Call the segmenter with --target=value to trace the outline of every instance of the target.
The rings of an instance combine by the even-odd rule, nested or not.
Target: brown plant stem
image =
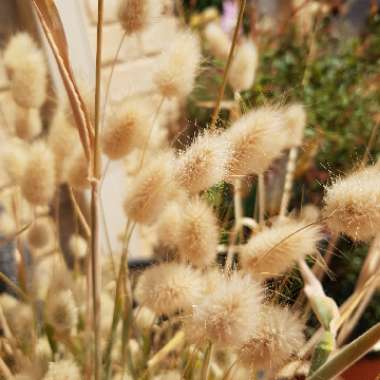
[[[288,160],[287,164],[286,171],[284,186],[281,202],[279,216],[282,217],[286,216],[291,194],[293,183],[297,157],[298,155],[298,147],[292,147],[289,152]]]
[[[84,216],[76,199],[75,196],[74,192],[71,186],[68,187],[69,191],[69,195],[73,205],[75,214],[76,214],[81,225],[87,238],[91,237],[91,231],[89,226]]]
[[[224,94],[227,82],[229,69],[232,63],[235,48],[239,32],[242,22],[245,8],[246,4],[246,0],[240,0],[240,4],[239,13],[233,36],[231,45],[226,65],[224,70],[222,82],[221,86],[219,90],[217,101],[213,112],[210,127],[211,131],[216,128],[216,124],[219,114],[221,104]]]

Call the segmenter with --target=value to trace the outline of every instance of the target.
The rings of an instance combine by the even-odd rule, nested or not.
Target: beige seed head
[[[306,121],[307,116],[304,108],[302,104],[293,104],[285,108],[284,113],[286,127],[288,131],[289,137],[288,146],[289,148],[298,146],[302,145],[302,143]]]
[[[74,298],[73,294],[71,290],[67,289],[68,290],[61,290],[57,292],[52,292],[48,297],[46,304],[46,310],[45,310],[47,322],[56,330],[60,333],[66,333],[70,334],[71,332],[76,326],[78,322],[78,310]]]
[[[308,226],[304,221],[289,221],[279,223],[270,228],[265,229],[251,237],[246,245],[242,246],[240,251],[242,268],[259,278],[264,279],[278,276],[289,270],[298,260],[303,258],[316,252],[317,248],[317,244],[322,238],[321,227],[317,225]]]
[[[67,180],[70,186],[77,190],[82,190],[86,189],[90,187],[89,176],[89,172],[88,161],[85,156],[82,148],[79,148],[76,153],[72,155],[67,162],[66,174]]]
[[[325,206],[323,212],[323,216],[327,218],[326,223],[331,232],[335,234],[344,233],[352,239],[357,240],[367,241],[377,234],[380,223],[380,171],[375,167],[370,167],[357,171],[344,178],[337,178],[333,184],[327,188],[324,198]]]
[[[227,139],[223,136],[218,136],[207,132],[199,136],[191,146],[184,152],[180,155],[176,162],[176,177],[179,183],[188,191],[194,194],[207,189],[219,182],[225,177],[227,164],[229,155],[229,145]]]
[[[243,276],[235,271],[230,278],[225,278],[214,291],[203,297],[202,301],[194,307],[192,317],[187,326],[190,339],[199,340],[208,340],[217,345],[229,348],[239,346],[255,333],[261,307],[262,294],[260,286],[248,275]]]
[[[143,148],[151,126],[149,115],[146,105],[142,102],[132,101],[125,101],[114,111],[109,119],[108,123],[102,134],[102,147],[103,151],[110,159],[115,160],[119,159],[125,156],[135,148]]]
[[[157,318],[157,316],[152,310],[147,307],[142,306],[134,310],[134,321],[138,329],[143,332],[149,332],[154,324]]]
[[[27,146],[21,141],[17,139],[13,139],[8,141],[6,146],[2,152],[1,156],[2,168],[7,174],[10,180],[15,183],[18,184],[23,177],[25,168],[27,164],[28,156]]]
[[[191,312],[193,305],[199,301],[202,296],[203,288],[203,283],[202,278],[199,272],[186,265],[174,263],[165,263],[150,268],[144,271],[138,280],[135,291],[135,297],[141,306],[145,306],[149,308],[158,315],[165,314],[170,315],[178,311]]]
[[[36,334],[34,317],[33,312],[29,305],[18,303],[7,314],[9,326],[13,335],[15,337],[19,347],[25,352],[29,352],[33,347],[36,338]]]
[[[162,0],[120,0],[119,4],[118,13],[118,17],[121,24],[126,33],[129,34],[137,33],[141,32],[148,27],[160,16],[162,8]]]
[[[267,107],[263,107],[255,110],[251,111],[236,121],[225,133],[231,147],[231,156],[228,166],[228,175],[227,179],[231,181],[237,176],[243,176],[251,174],[260,174],[266,171],[274,159],[280,156],[287,143],[287,135],[284,121],[283,114],[274,108]]]
[[[304,329],[304,323],[293,313],[287,307],[281,307],[277,306],[264,306],[260,315],[258,326],[253,337],[243,344],[239,351],[239,360],[244,366],[258,370],[262,369],[269,372],[275,371],[281,368],[292,356],[296,355],[303,346],[305,342]]]
[[[204,30],[204,35],[208,45],[208,47],[212,54],[217,58],[223,60],[227,60],[229,52],[231,43],[230,39],[217,22],[212,22],[207,24]]]
[[[162,53],[161,60],[158,69],[154,74],[153,80],[162,96],[166,98],[172,98],[174,97],[183,98],[190,94],[194,86],[195,79],[199,69],[201,57],[200,45],[197,37],[191,31],[184,31],[178,33],[167,50]]]
[[[178,202],[170,202],[165,208],[159,218],[156,225],[157,236],[160,243],[168,247],[174,248],[179,240],[178,236],[179,232],[179,228],[182,221],[182,205]]]
[[[35,221],[31,226],[28,231],[27,236],[28,242],[31,247],[35,249],[41,249],[46,247],[53,241],[54,237],[54,233],[52,227],[52,221],[48,218],[40,218]]]
[[[158,218],[159,214],[163,211],[171,196],[172,190],[175,186],[172,174],[172,163],[173,159],[171,153],[163,153],[158,155],[144,166],[140,172],[136,177],[131,179],[131,183],[128,187],[128,192],[124,202],[124,208],[128,217],[139,223],[149,224],[153,222]]]
[[[252,40],[246,40],[238,47],[235,55],[232,62],[228,78],[231,86],[234,92],[240,92],[248,89],[252,87],[255,77],[258,64],[258,53],[257,48],[255,44]]]
[[[88,246],[87,242],[81,235],[77,234],[74,234],[70,237],[69,242],[69,250],[72,255],[77,259],[82,259],[86,257],[88,252]]]
[[[55,167],[53,154],[49,148],[43,142],[37,142],[31,147],[28,161],[25,168],[24,175],[21,181],[21,191],[26,200],[33,205],[45,205],[49,203],[53,197],[55,192]]]
[[[183,213],[181,222],[179,226],[177,248],[178,246],[178,253],[182,260],[190,262],[193,265],[202,267],[212,264],[216,258],[219,233],[217,220],[212,209],[208,206],[206,202],[198,198],[195,198],[184,205]]]
[[[29,141],[35,138],[41,133],[42,129],[42,124],[39,109],[33,108],[28,109],[16,106],[15,123],[15,135],[21,139]]]
[[[71,360],[61,360],[61,361],[49,363],[49,368],[43,380],[81,380],[82,378],[79,370],[75,362]]]

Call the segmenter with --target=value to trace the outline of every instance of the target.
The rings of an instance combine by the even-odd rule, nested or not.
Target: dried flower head
[[[317,244],[322,238],[320,226],[316,225],[309,226],[305,222],[288,220],[289,221],[280,222],[269,228],[265,229],[251,237],[246,245],[242,246],[240,251],[241,255],[241,262],[243,269],[263,279],[278,276],[290,269],[294,265],[296,261],[303,258],[307,255],[315,253],[317,249]]]
[[[284,121],[283,114],[277,110],[269,107],[264,107],[251,111],[236,121],[225,133],[231,145],[231,156],[228,167],[228,179],[234,176],[243,176],[251,174],[260,174],[267,170],[269,166],[275,158],[279,157],[287,142],[287,135]]]
[[[240,92],[249,89],[253,84],[258,64],[258,53],[257,48],[255,44],[252,40],[246,40],[238,47],[235,55],[232,62],[228,77],[230,85],[235,92]]]
[[[142,306],[136,309],[135,308],[134,317],[134,321],[136,325],[137,328],[141,331],[146,332],[150,332],[151,329],[153,325],[157,319],[157,315],[150,309],[147,307]]]
[[[300,209],[299,219],[301,219],[307,223],[313,223],[318,221],[320,217],[320,209],[316,206],[315,205],[310,203],[310,204],[303,205],[301,211]]]
[[[157,236],[160,243],[168,247],[174,248],[179,240],[178,236],[179,232],[179,228],[182,221],[182,206],[179,202],[173,201],[168,204],[163,211],[160,216],[157,222],[156,227]]]
[[[243,344],[239,351],[239,360],[244,366],[258,370],[262,369],[269,372],[278,370],[294,355],[296,355],[303,346],[305,342],[304,329],[304,323],[293,313],[287,307],[273,306],[266,306],[262,308],[257,328],[253,337]]]
[[[21,141],[17,139],[13,139],[8,141],[1,154],[2,169],[6,172],[10,180],[15,183],[18,184],[22,178],[27,162],[27,146]]]
[[[83,151],[80,147],[67,162],[67,175],[66,173],[67,181],[70,186],[77,190],[82,190],[86,189],[90,187],[88,161],[85,156]]]
[[[229,278],[225,278],[214,291],[206,295],[201,302],[194,307],[193,314],[189,322],[188,327],[189,335],[194,339],[208,340],[217,345],[228,347],[239,346],[255,333],[261,305],[262,296],[260,286],[248,275],[242,275],[236,272]]]
[[[43,142],[36,142],[31,148],[29,157],[21,183],[22,194],[28,202],[34,205],[47,205],[51,200],[55,191],[55,166],[53,154],[49,148]]]
[[[72,255],[77,259],[82,259],[86,257],[88,252],[88,246],[87,242],[81,235],[77,234],[72,234],[69,240],[69,250]]]
[[[174,186],[172,171],[172,165],[173,159],[171,153],[163,153],[147,163],[136,177],[132,179],[125,199],[124,206],[125,211],[128,217],[139,223],[149,224],[155,221],[165,207],[171,196],[171,190]]]
[[[15,130],[16,136],[24,140],[31,140],[36,137],[41,133],[42,129],[42,124],[39,109],[33,108],[26,109],[22,107],[16,106],[15,123]]]
[[[102,147],[103,151],[110,159],[115,160],[122,158],[132,151],[134,148],[143,147],[147,138],[151,124],[149,116],[146,109],[146,105],[141,101],[125,101],[118,107],[114,111],[108,121],[108,123],[102,134]]]
[[[54,237],[52,226],[52,221],[48,218],[39,218],[34,222],[28,230],[27,237],[29,245],[33,248],[37,249],[41,249],[49,245],[49,243],[53,241]]]
[[[207,24],[204,30],[204,35],[208,45],[208,47],[212,54],[217,58],[222,60],[226,60],[228,58],[231,42],[230,38],[228,36],[223,30],[219,24],[215,22],[212,22]]]
[[[72,291],[68,289],[64,290],[61,290],[57,292],[51,292],[47,299],[46,304],[46,308],[45,313],[47,322],[56,330],[60,333],[70,333],[76,326],[78,322],[78,310],[74,298]]]
[[[327,188],[324,198],[325,206],[323,212],[327,225],[331,231],[336,234],[343,233],[355,240],[361,240],[365,241],[370,239],[378,233],[378,227],[380,223],[380,179],[379,170],[375,167],[369,167],[355,172],[344,178],[337,178],[333,184]]]
[[[177,247],[180,257],[185,260],[196,266],[205,266],[213,263],[216,257],[219,234],[218,223],[213,211],[207,204],[207,203],[199,198],[188,201],[184,208],[181,222],[179,226]]]
[[[152,24],[152,22],[160,16],[162,8],[162,0],[121,0],[119,3],[118,13],[118,17],[121,24],[123,28],[127,34],[131,34],[141,32]]]
[[[196,193],[205,190],[223,180],[226,173],[226,168],[229,152],[229,145],[227,139],[223,136],[218,136],[207,132],[199,136],[189,148],[179,156],[176,165],[176,177],[178,181],[185,189],[191,193]]]
[[[302,145],[302,143],[306,121],[307,116],[303,104],[292,104],[285,108],[284,112],[285,124],[288,131],[288,139],[289,137],[288,146],[289,148]]]
[[[171,98],[175,97],[184,98],[192,91],[197,73],[199,68],[201,56],[199,40],[191,31],[184,31],[177,34],[167,50],[162,53],[161,62],[158,69],[155,73],[153,79],[163,97],[167,98]]]
[[[61,360],[61,361],[49,363],[49,368],[43,380],[81,380],[81,375],[79,370],[75,362],[71,360]]]
[[[135,291],[135,295],[137,300],[141,306],[145,306],[149,308],[159,315],[164,314],[170,315],[178,311],[190,312],[194,304],[198,302],[202,296],[203,288],[203,283],[202,278],[199,272],[186,265],[174,263],[165,263],[150,268],[144,271],[138,280]]]

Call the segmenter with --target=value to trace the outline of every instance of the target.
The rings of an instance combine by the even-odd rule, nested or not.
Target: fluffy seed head
[[[239,351],[239,358],[241,363],[246,367],[271,371],[277,370],[287,363],[286,362],[302,348],[305,342],[304,332],[304,325],[300,319],[286,307],[274,306],[264,306],[260,315],[258,326],[254,336],[242,345]]]
[[[182,207],[180,203],[176,202],[170,202],[165,208],[159,218],[156,225],[157,236],[160,243],[168,247],[174,248],[179,240],[178,236],[179,232],[179,228],[182,220]]]
[[[374,167],[369,167],[353,173],[345,178],[338,178],[333,185],[327,188],[324,198],[325,206],[323,212],[327,225],[331,231],[336,234],[343,233],[355,240],[361,240],[365,241],[370,239],[378,233],[378,228],[380,224],[380,176],[379,170]]]
[[[75,258],[80,259],[86,257],[88,250],[88,246],[87,242],[81,235],[77,234],[74,234],[70,237],[69,242],[69,250],[70,252]]]
[[[188,327],[190,337],[210,341],[217,345],[229,347],[239,346],[251,336],[255,331],[257,325],[258,315],[260,311],[262,298],[260,286],[248,275],[241,276],[240,274],[235,272],[229,279],[226,278],[215,290],[204,297],[201,303],[194,307],[193,314]]]
[[[212,23],[208,23],[204,30],[204,35],[208,45],[208,47],[212,54],[217,58],[224,60],[228,58],[231,42],[227,34],[223,30],[220,25],[214,22],[210,22]]]
[[[115,160],[122,158],[132,151],[134,148],[143,147],[148,135],[151,124],[146,110],[146,106],[142,102],[132,101],[125,101],[115,111],[110,118],[108,123],[102,134],[102,147],[103,151],[110,159]]]
[[[25,168],[28,160],[27,147],[19,140],[12,140],[8,141],[6,146],[2,152],[1,155],[2,168],[7,174],[10,180],[17,184],[19,183],[24,173]]]
[[[49,363],[49,368],[43,380],[81,380],[81,375],[79,370],[75,362],[71,360],[62,360],[58,362],[53,362]]]
[[[288,146],[289,148],[302,145],[303,135],[304,135],[304,131],[306,124],[306,113],[304,108],[302,104],[293,104],[285,108],[284,113],[286,128],[288,131],[288,139],[289,137]]]
[[[241,262],[243,269],[263,279],[278,276],[290,269],[294,265],[296,261],[308,255],[316,252],[318,241],[322,238],[320,226],[316,225],[308,226],[304,221],[292,221],[288,221],[279,223],[270,228],[265,229],[251,237],[246,245],[242,246],[241,251]]]
[[[231,145],[231,156],[228,167],[228,179],[234,176],[243,176],[251,174],[260,174],[267,170],[269,166],[275,158],[279,157],[287,142],[287,135],[282,113],[270,107],[263,107],[248,113],[235,122],[225,133]]]
[[[200,273],[188,266],[182,264],[172,263],[164,263],[145,270],[138,280],[135,291],[135,295],[137,300],[141,306],[145,306],[149,308],[159,315],[164,314],[170,315],[178,311],[190,312],[194,304],[198,302],[202,296],[203,288],[203,282]]]
[[[257,48],[253,41],[247,39],[243,44],[239,46],[233,59],[228,77],[230,85],[235,92],[240,92],[249,89],[253,84],[258,64],[258,55]]]
[[[135,310],[135,315],[134,320],[138,329],[141,331],[148,332],[152,327],[157,318],[157,316],[152,310],[147,307],[142,306],[136,309]]]
[[[226,173],[226,167],[229,151],[229,145],[227,139],[223,136],[218,136],[207,133],[199,136],[195,141],[185,152],[181,154],[176,163],[176,177],[179,183],[188,191],[194,194],[207,189],[210,187],[223,180]]]
[[[67,289],[55,293],[51,293],[47,300],[46,305],[46,319],[49,324],[55,328],[58,332],[63,333],[70,333],[76,326],[78,322],[78,311],[75,302],[73,294],[71,290]]]
[[[162,53],[161,62],[158,69],[154,75],[154,81],[157,86],[159,91],[164,97],[169,98],[177,97],[182,98],[186,97],[192,91],[197,73],[199,68],[201,56],[199,40],[194,34],[188,31],[184,31],[179,33],[166,51]]]
[[[86,189],[90,187],[88,167],[88,161],[85,156],[83,151],[81,148],[67,161],[67,180],[70,186],[77,190],[82,190]]]
[[[124,204],[125,211],[128,217],[139,223],[149,224],[155,221],[165,207],[171,196],[171,190],[174,185],[172,174],[172,155],[169,153],[164,153],[155,157],[155,159],[147,163],[136,177],[132,179],[128,188],[128,192]]]
[[[17,106],[16,105],[15,124],[15,132],[16,136],[24,140],[31,140],[40,134],[42,130],[42,124],[39,109],[31,108],[28,109]]]
[[[205,202],[198,198],[193,199],[195,200],[188,201],[183,210],[182,219],[179,228],[177,245],[179,254],[182,259],[187,261],[196,266],[205,266],[210,264],[215,260],[216,256],[219,234],[217,220],[211,208]]]
[[[36,249],[41,249],[49,245],[49,243],[53,240],[54,236],[53,237],[52,222],[47,218],[41,218],[36,220],[28,230],[27,238],[30,246]]]
[[[127,34],[131,34],[143,31],[146,28],[161,14],[162,4],[161,0],[121,0],[119,3],[118,13],[118,17],[121,24],[123,28]]]
[[[21,183],[21,190],[23,195],[28,202],[34,205],[47,205],[51,200],[55,191],[55,167],[53,154],[49,148],[43,142],[37,142],[31,147],[29,157]]]

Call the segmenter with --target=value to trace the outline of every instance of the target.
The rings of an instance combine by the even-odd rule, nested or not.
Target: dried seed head
[[[70,237],[69,242],[69,250],[72,255],[77,259],[82,259],[86,257],[88,252],[88,246],[87,242],[81,235],[77,234],[74,234]]]
[[[181,222],[179,228],[177,245],[179,254],[182,259],[187,261],[196,266],[206,266],[214,262],[216,257],[219,234],[217,220],[211,208],[205,202],[198,198],[187,202],[184,208]]]
[[[300,212],[299,219],[302,219],[305,223],[309,224],[310,223],[314,223],[318,221],[320,217],[320,209],[316,206],[312,204],[307,204],[302,207],[302,208]]]
[[[174,248],[179,240],[178,236],[179,232],[179,228],[182,221],[182,205],[178,202],[170,202],[165,208],[159,218],[156,225],[157,236],[160,243],[168,247]]]
[[[258,53],[257,48],[255,44],[252,40],[247,40],[238,47],[235,55],[233,59],[228,77],[230,85],[235,92],[239,92],[250,89],[253,84],[258,64]]]
[[[268,371],[275,371],[281,368],[294,355],[296,355],[305,343],[304,331],[304,323],[293,313],[287,307],[273,306],[264,306],[260,315],[258,326],[254,336],[242,345],[239,351],[239,360],[244,366],[258,370],[261,369]]]
[[[262,298],[260,286],[248,275],[242,276],[235,271],[229,279],[225,278],[213,292],[203,297],[202,302],[194,307],[193,314],[188,326],[189,336],[193,339],[208,340],[215,344],[220,346],[231,347],[239,346],[255,333],[258,317],[261,307],[261,302]]]
[[[108,123],[102,134],[102,147],[103,151],[110,159],[115,160],[119,159],[125,156],[135,148],[143,147],[147,138],[151,124],[146,106],[143,102],[131,101],[125,101],[115,111],[109,119]]]
[[[173,159],[171,153],[164,153],[157,156],[145,166],[135,178],[131,179],[131,183],[128,187],[128,192],[124,204],[125,211],[128,217],[139,223],[149,224],[155,221],[165,207],[171,196],[172,188],[175,186],[172,175],[172,165]]]
[[[32,108],[27,109],[22,107],[16,106],[15,123],[15,130],[16,136],[24,140],[32,140],[40,134],[42,130],[42,124],[40,116],[40,109]]]
[[[131,34],[141,32],[148,27],[160,16],[162,8],[162,0],[121,0],[119,3],[118,13],[118,17],[121,24],[123,28],[127,34]]]
[[[27,236],[28,242],[31,247],[35,249],[41,249],[46,247],[53,241],[54,237],[53,227],[52,222],[49,218],[40,218],[35,221],[29,229]]]
[[[288,148],[299,146],[303,144],[302,143],[306,121],[307,116],[304,108],[302,104],[293,104],[287,107],[286,107],[284,111],[284,115],[286,127],[288,131]]]
[[[38,365],[38,369],[40,376],[40,377],[44,376],[48,369],[49,363],[51,359],[52,355],[52,353],[49,342],[48,342],[47,338],[39,338],[36,345],[35,358],[36,364]]]
[[[136,325],[137,328],[141,331],[146,332],[150,331],[158,316],[147,307],[142,306],[136,309],[134,315],[135,313],[134,321]]]
[[[49,148],[43,142],[37,142],[31,147],[28,161],[25,168],[24,175],[21,181],[21,191],[26,200],[33,205],[47,205],[51,200],[55,191],[55,167],[53,154]]]
[[[377,234],[380,223],[380,179],[379,170],[375,167],[369,167],[353,173],[345,178],[338,178],[331,186],[326,189],[324,200],[325,206],[323,212],[327,225],[331,231],[336,234],[343,233],[355,240],[361,240],[365,241],[370,239]]]
[[[235,122],[230,129],[225,132],[227,138],[231,145],[231,156],[228,167],[228,179],[231,180],[235,176],[243,176],[251,174],[260,174],[267,170],[269,166],[275,158],[279,157],[287,142],[287,134],[282,113],[270,107],[263,107],[248,113]]]
[[[165,263],[150,268],[144,271],[138,280],[135,291],[135,295],[137,300],[141,306],[146,306],[159,315],[164,314],[170,315],[178,311],[190,312],[194,304],[198,302],[202,296],[203,286],[202,278],[199,272],[186,265],[174,263]]]
[[[243,269],[263,279],[278,276],[289,270],[294,265],[296,261],[303,258],[307,255],[315,253],[317,249],[317,244],[322,238],[320,226],[316,225],[308,226],[304,221],[292,221],[288,221],[279,223],[270,228],[265,229],[251,237],[246,245],[241,247],[241,262]]]
[[[21,141],[17,139],[13,139],[8,141],[6,146],[2,152],[1,156],[2,168],[7,174],[10,180],[15,183],[18,184],[23,177],[28,158],[27,146]]]
[[[190,94],[194,86],[195,78],[199,69],[201,56],[199,40],[194,34],[189,31],[183,31],[178,34],[167,50],[162,53],[161,62],[158,69],[155,73],[153,79],[163,97],[168,98],[178,97],[183,98]]]
[[[73,294],[71,290],[67,289],[56,292],[51,292],[46,302],[46,310],[45,310],[47,322],[56,330],[60,333],[66,333],[70,334],[71,332],[76,326],[78,322],[78,310],[74,298]]]
[[[83,149],[79,148],[76,152],[67,162],[67,174],[66,172],[67,181],[71,187],[77,190],[82,190],[86,189],[90,187],[89,176],[88,160],[86,158],[84,154]]]
[[[210,22],[212,23],[208,23],[204,30],[204,35],[208,45],[208,47],[212,54],[217,58],[223,60],[227,60],[229,52],[231,43],[230,39],[220,26],[220,25],[215,22]]]
[[[179,183],[188,191],[193,194],[205,190],[223,180],[226,173],[226,168],[229,152],[229,145],[227,139],[223,136],[218,136],[207,133],[199,136],[191,146],[177,159],[176,168],[176,177]]]
[[[61,361],[49,363],[49,368],[43,380],[81,380],[82,377],[78,368],[74,361],[70,360],[61,360]]]

